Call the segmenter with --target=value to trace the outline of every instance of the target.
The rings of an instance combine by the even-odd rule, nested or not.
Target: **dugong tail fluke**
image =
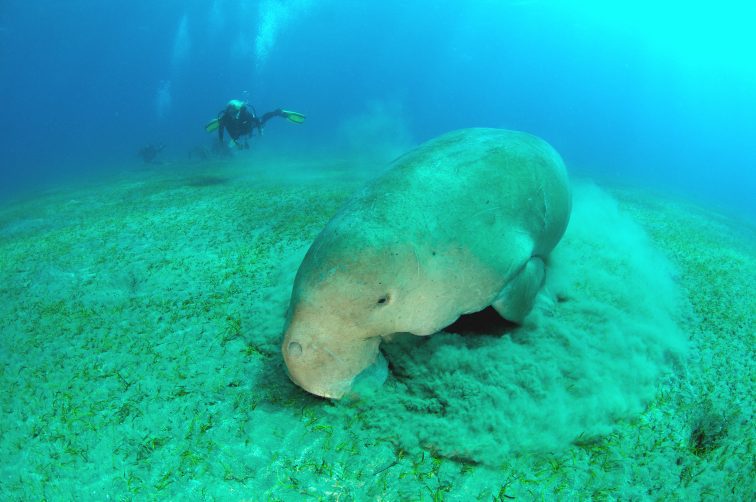
[[[337,399],[349,391],[356,376],[377,361],[381,339],[399,331],[427,336],[453,323],[460,315],[480,311],[491,304],[508,321],[521,322],[531,309],[546,274],[546,258],[564,233],[569,218],[571,203],[567,174],[562,159],[548,143],[528,133],[494,129],[465,129],[442,135],[395,159],[390,169],[345,204],[315,240],[297,272],[287,318],[282,350],[291,379],[310,393]]]

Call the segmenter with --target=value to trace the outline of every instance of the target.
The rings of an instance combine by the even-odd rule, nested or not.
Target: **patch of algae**
[[[717,500],[741,500],[749,498],[755,488],[756,470],[751,459],[756,458],[756,438],[753,427],[756,363],[756,296],[752,293],[756,280],[756,230],[749,222],[738,221],[686,202],[656,197],[639,192],[616,191],[616,195],[678,267],[678,280],[690,302],[692,313],[685,324],[693,349],[680,377],[670,382],[649,411],[661,419],[661,426],[671,432],[681,487],[693,497]]]
[[[265,310],[264,290],[271,285],[273,267],[283,250],[309,243],[348,192],[346,188],[317,190],[263,179],[246,179],[229,166],[215,166],[230,180],[226,183],[196,183],[197,175],[167,174],[154,178],[131,178],[81,191],[61,191],[5,208],[0,219],[0,289],[3,324],[0,345],[4,367],[2,387],[13,391],[2,394],[2,450],[10,460],[1,470],[3,493],[35,498],[54,498],[71,493],[129,495],[186,492],[183,483],[196,478],[244,479],[257,476],[254,470],[222,455],[232,435],[250,441],[251,411],[264,399],[270,404],[287,396],[275,387],[290,388],[278,360],[278,317],[272,321]],[[270,371],[277,385],[253,387],[253,378]],[[272,430],[256,430],[258,435],[271,436]]]
[[[746,421],[752,418],[753,376],[753,240],[733,236],[726,224],[681,206],[619,193],[624,209],[634,215],[679,268],[679,279],[694,309],[686,324],[695,349],[687,365],[661,385],[658,396],[641,417],[598,440],[580,441],[566,451],[534,455],[515,455],[496,470],[424,451],[403,451],[384,438],[368,436],[351,419],[328,413],[328,402],[305,394],[288,382],[279,355],[280,332],[293,272],[310,241],[359,182],[334,176],[307,180],[294,176],[283,182],[258,170],[219,165],[196,173],[141,174],[88,190],[59,192],[0,209],[0,356],[4,368],[0,380],[0,448],[5,460],[0,469],[0,493],[3,499],[171,499],[342,500],[532,500],[689,499],[746,500],[753,489],[753,432]]]

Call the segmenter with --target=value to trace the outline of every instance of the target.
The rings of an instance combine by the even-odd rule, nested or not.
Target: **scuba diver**
[[[243,144],[239,144],[239,137],[244,136],[251,136],[255,127],[262,136],[264,124],[273,117],[282,117],[294,123],[299,124],[303,123],[305,119],[304,115],[296,112],[280,109],[265,113],[261,117],[257,117],[255,109],[243,101],[234,99],[228,102],[226,108],[219,113],[217,118],[209,122],[205,127],[206,131],[211,132],[217,130],[220,143],[224,144],[224,131],[228,131],[230,137],[229,146],[245,149],[250,148],[246,139]]]
[[[146,164],[155,164],[159,163],[156,159],[160,153],[165,148],[165,144],[149,144],[138,151],[137,155],[142,158],[143,162]]]

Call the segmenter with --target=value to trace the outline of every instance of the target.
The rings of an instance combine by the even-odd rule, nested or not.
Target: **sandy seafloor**
[[[751,500],[755,493],[753,408],[756,241],[753,227],[691,204],[637,190],[607,188],[621,217],[638,223],[675,272],[668,282],[680,290],[679,310],[672,315],[688,346],[669,359],[668,367],[638,377],[653,378],[652,391],[613,405],[595,405],[601,433],[568,441],[554,431],[554,444],[497,436],[497,406],[491,404],[484,427],[466,432],[480,441],[475,447],[452,445],[456,431],[429,442],[417,431],[394,435],[389,428],[443,426],[445,409],[403,406],[403,392],[427,377],[393,375],[384,388],[392,417],[360,404],[334,404],[304,393],[287,380],[280,354],[281,331],[294,271],[308,245],[348,195],[364,183],[365,173],[352,173],[348,162],[309,163],[259,161],[252,167],[246,162],[156,166],[152,169],[129,170],[102,182],[59,188],[0,207],[0,454],[0,496],[1,500]],[[572,418],[549,393],[561,384],[555,381],[523,413],[531,421]],[[414,345],[414,365],[424,365],[423,345]],[[652,283],[642,294],[652,308],[657,291]],[[591,430],[591,412],[573,422]],[[521,415],[516,401],[500,413]],[[625,379],[607,392],[634,388]],[[613,374],[612,362],[593,367]],[[609,308],[615,297],[598,292]],[[632,376],[632,362],[617,366]],[[577,259],[591,263],[590,250]],[[465,420],[449,425],[464,430]],[[496,375],[485,385],[496,387]]]

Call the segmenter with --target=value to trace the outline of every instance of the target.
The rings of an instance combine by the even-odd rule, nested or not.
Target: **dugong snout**
[[[351,389],[354,377],[374,363],[379,352],[380,337],[364,338],[356,337],[336,321],[324,324],[330,325],[328,331],[321,328],[324,321],[321,314],[318,318],[299,313],[292,318],[287,325],[282,350],[289,377],[294,383],[311,393],[322,397],[339,399]]]

